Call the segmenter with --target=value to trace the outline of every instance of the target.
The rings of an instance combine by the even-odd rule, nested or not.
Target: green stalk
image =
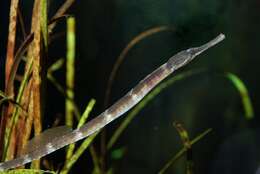
[[[241,100],[244,110],[246,119],[250,120],[253,119],[254,116],[254,112],[251,100],[247,89],[246,86],[240,78],[234,74],[230,73],[226,73],[225,77],[227,77],[232,83],[239,93],[241,98]]]
[[[94,100],[96,99],[91,99],[86,108],[78,124],[77,128],[80,128],[86,121],[89,115],[93,108],[96,101]],[[71,159],[71,157],[74,151],[75,147],[75,143],[71,144],[70,144],[67,150],[67,154],[70,154],[70,158],[67,158],[65,163],[65,167],[67,164]]]
[[[158,174],[162,174],[166,172],[165,171],[179,159],[187,150],[187,148],[183,147],[182,149],[169,160],[158,173]],[[206,136],[208,133],[212,131],[212,129],[209,129],[205,131],[201,134],[192,140],[190,144],[192,145],[196,143]]]
[[[4,139],[3,159],[3,161],[5,161],[7,160],[6,157],[8,150],[8,146],[9,148],[11,134],[13,130],[17,123],[19,115],[19,107],[15,107],[11,117],[10,126],[11,127],[7,126],[6,129]],[[25,73],[24,77],[19,88],[18,94],[16,99],[16,103],[20,103],[21,101],[24,90],[29,79],[32,68],[33,63],[33,59],[30,59],[29,66],[29,67]]]
[[[69,17],[67,20],[67,52],[66,71],[66,94],[67,98],[65,100],[65,114],[66,116],[65,121],[67,126],[72,127],[73,125],[73,113],[74,111],[73,102],[70,101],[73,100],[74,100],[74,78],[75,72],[74,68],[75,60],[75,18],[73,17]],[[66,159],[70,159],[71,155],[72,157],[72,152],[69,150],[67,150]]]
[[[86,139],[85,139],[81,145],[77,150],[71,157],[64,166],[60,173],[61,174],[67,174],[73,165],[83,153],[91,143],[98,134],[100,132],[97,132],[95,133]]]

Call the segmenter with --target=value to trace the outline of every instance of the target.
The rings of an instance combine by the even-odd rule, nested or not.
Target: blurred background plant
[[[224,42],[202,55],[198,59],[163,82],[155,89],[139,104],[122,118],[109,125],[106,129],[76,144],[72,145],[26,167],[31,170],[18,169],[18,173],[57,171],[61,173],[75,172],[94,173],[194,173],[240,173],[255,173],[259,165],[260,158],[259,145],[259,126],[258,107],[252,108],[258,104],[258,83],[256,74],[259,70],[257,55],[260,25],[258,12],[260,5],[257,0],[245,1],[190,1],[164,0],[160,1],[150,0],[128,1],[76,1],[72,0],[60,1],[26,1],[13,0],[1,2],[0,48],[1,86],[0,100],[1,108],[1,161],[11,159],[23,152],[22,148],[28,139],[45,129],[59,125],[66,125],[73,128],[79,127],[88,120],[97,115],[119,98],[145,76],[175,53],[186,48],[204,43],[221,32],[225,33],[227,38]],[[188,169],[190,158],[181,158],[189,148],[187,141],[192,147],[192,170]],[[182,129],[174,128],[172,123],[176,120],[180,121]],[[210,130],[211,134],[201,140]],[[191,145],[200,140],[200,145]]]

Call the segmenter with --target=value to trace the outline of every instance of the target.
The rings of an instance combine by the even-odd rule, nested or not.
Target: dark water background
[[[107,81],[113,65],[120,52],[134,36],[150,28],[163,25],[172,27],[175,31],[166,31],[152,36],[141,42],[131,50],[120,68],[113,85],[112,92],[111,104],[122,96],[147,74],[163,63],[174,53],[192,46],[197,46],[206,42],[221,33],[226,34],[226,40],[203,54],[199,58],[176,73],[204,68],[208,71],[191,77],[175,84],[163,92],[143,109],[131,123],[115,147],[125,147],[127,152],[121,161],[108,161],[108,164],[114,163],[118,173],[130,174],[135,173],[156,173],[166,162],[173,155],[183,146],[172,124],[176,120],[182,122],[189,132],[190,137],[194,137],[208,128],[213,128],[213,132],[193,147],[195,166],[196,173],[215,174],[220,173],[251,174],[255,173],[260,163],[259,107],[260,99],[258,74],[260,74],[260,61],[259,56],[260,44],[260,1],[256,0],[241,1],[227,0],[137,0],[128,1],[118,0],[114,1],[96,0],[84,0],[76,2],[69,12],[77,18],[77,52],[76,75],[76,100],[82,111],[90,98],[98,99],[92,117],[103,111],[103,104]],[[246,120],[240,98],[238,93],[229,81],[221,75],[226,72],[232,72],[239,76],[248,88],[255,112],[255,118],[251,121]],[[44,120],[45,127],[49,126],[56,115],[63,112],[63,99],[50,83],[48,87],[48,95],[46,116]],[[1,40],[0,47],[1,55],[0,59],[1,79],[3,78],[3,64],[8,24],[8,2],[2,2],[0,33]],[[58,38],[50,48],[49,65],[57,58],[65,57],[65,38]],[[90,167],[85,168],[89,154],[85,154],[75,166],[74,171],[87,171]],[[185,169],[184,159],[169,169],[167,173],[184,173]],[[31,1],[22,2],[22,9],[25,17],[30,15]],[[50,17],[55,12],[61,1],[50,2]],[[108,137],[122,120],[122,118],[108,126]],[[55,32],[65,32],[65,23],[61,22]],[[56,74],[60,81],[64,83],[63,71]],[[51,96],[55,96],[56,101]]]

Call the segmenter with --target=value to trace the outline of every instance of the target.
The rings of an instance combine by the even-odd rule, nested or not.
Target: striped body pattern
[[[110,107],[98,116],[93,119],[78,129],[73,130],[69,130],[65,128],[60,129],[60,134],[46,140],[44,137],[49,137],[45,135],[47,134],[53,135],[54,130],[59,128],[54,128],[46,131],[37,137],[31,140],[28,144],[26,149],[30,149],[26,151],[21,156],[14,159],[6,162],[0,163],[0,170],[5,170],[23,165],[32,161],[38,159],[47,155],[69,144],[74,143],[82,139],[87,137],[96,132],[100,130],[105,126],[129,110],[139,102],[146,95],[159,83],[168,76],[174,71],[181,67],[185,65],[192,60],[198,55],[204,51],[222,41],[225,37],[222,33],[219,36],[207,43],[199,47],[191,48],[187,50],[182,51],[171,57],[166,63],[162,65],[146,77],[141,81],[123,97]]]

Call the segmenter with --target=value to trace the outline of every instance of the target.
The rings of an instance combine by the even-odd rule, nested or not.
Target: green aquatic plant
[[[225,74],[225,77],[230,80],[239,93],[241,98],[242,105],[244,109],[245,114],[245,118],[249,120],[253,119],[254,115],[254,112],[251,100],[246,86],[242,80],[236,75],[230,72]]]

